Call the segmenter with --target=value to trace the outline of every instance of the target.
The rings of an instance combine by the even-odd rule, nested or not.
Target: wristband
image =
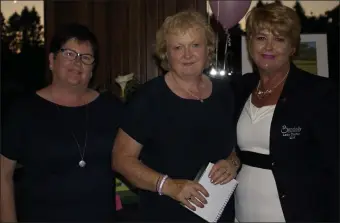
[[[168,175],[164,175],[160,183],[157,191],[159,194],[159,195],[163,195],[162,190],[163,187],[165,182],[168,177]]]

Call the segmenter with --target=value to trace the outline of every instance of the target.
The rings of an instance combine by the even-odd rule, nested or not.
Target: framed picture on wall
[[[325,77],[329,77],[328,61],[327,40],[327,34],[301,34],[301,39],[299,55],[293,58],[293,61],[296,66],[310,73]],[[251,63],[248,55],[245,36],[242,36],[242,47],[241,45],[242,53],[242,73],[244,74],[253,71]]]

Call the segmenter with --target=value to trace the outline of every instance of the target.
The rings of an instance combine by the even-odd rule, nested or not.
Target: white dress
[[[236,221],[241,222],[285,222],[285,220],[280,202],[276,184],[273,174],[271,170],[254,167],[243,164],[240,172],[237,177],[239,184],[235,193],[235,201]],[[251,103],[251,95],[245,105],[239,119],[237,126],[237,134],[238,144],[241,151],[248,151],[267,155],[270,153],[269,149],[270,127],[275,107],[274,105],[258,108]]]

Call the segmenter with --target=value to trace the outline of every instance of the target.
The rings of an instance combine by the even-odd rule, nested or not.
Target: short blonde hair
[[[209,65],[214,58],[215,50],[215,43],[216,41],[214,32],[204,16],[198,12],[190,10],[187,11],[183,11],[176,14],[172,16],[167,17],[160,28],[156,34],[156,46],[155,55],[159,58],[161,67],[166,70],[169,70],[168,60],[166,54],[167,50],[167,46],[166,39],[168,34],[172,34],[185,33],[191,28],[197,26],[203,28],[205,34],[208,51],[208,59]]]
[[[270,3],[260,7],[253,8],[248,14],[246,20],[246,32],[247,36],[248,52],[250,48],[251,39],[252,35],[256,34],[262,30],[267,30],[276,35],[281,35],[287,37],[291,44],[296,50],[297,54],[300,43],[300,37],[301,27],[300,20],[296,12],[291,8],[283,5],[279,3]]]

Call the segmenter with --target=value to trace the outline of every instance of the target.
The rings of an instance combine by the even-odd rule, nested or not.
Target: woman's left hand
[[[237,167],[234,165],[233,165],[231,160],[227,159],[228,160],[223,159],[221,160],[219,160],[212,168],[209,174],[210,179],[211,177],[211,182],[215,184],[225,184],[227,183],[236,177],[237,173]]]

